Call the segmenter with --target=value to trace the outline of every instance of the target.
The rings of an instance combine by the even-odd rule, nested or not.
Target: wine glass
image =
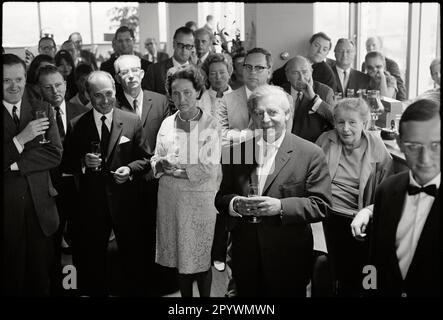
[[[100,141],[92,141],[91,144],[91,153],[99,157],[101,157],[101,152]],[[101,166],[98,166],[90,169],[93,171],[97,171],[95,172],[101,171]]]
[[[48,118],[46,110],[37,110],[35,114],[36,115],[36,119]],[[51,142],[45,138],[45,133],[42,134],[42,139],[38,142],[41,144],[45,144]]]
[[[255,183],[250,183],[248,186],[248,192],[247,196],[250,197],[254,197],[259,196],[258,189],[258,185]],[[262,220],[262,218],[258,216],[248,216],[248,222],[251,223],[260,223]]]

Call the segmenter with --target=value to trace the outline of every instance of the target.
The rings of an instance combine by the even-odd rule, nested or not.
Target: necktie
[[[14,123],[15,123],[17,133],[19,133],[20,122],[17,114],[17,107],[15,106],[13,106],[12,110]]]
[[[108,147],[109,142],[110,134],[108,127],[106,126],[105,119],[106,121],[106,116],[103,115],[101,118],[102,123],[101,132],[101,138],[100,145],[102,152],[102,161],[104,161],[107,155]]]
[[[136,114],[138,115],[138,109],[137,111],[138,107],[138,100],[136,99],[134,99],[133,104],[133,108]]]
[[[303,94],[299,91],[297,94],[296,103],[295,101],[294,108],[294,112],[292,128],[291,132],[295,134],[298,134],[297,130],[298,130],[300,126],[298,123],[302,118],[302,117],[300,114],[302,111],[300,107],[301,102],[303,98],[302,95]]]
[[[58,127],[58,131],[61,139],[63,141],[65,136],[65,132],[61,115],[59,107],[54,107],[54,108],[56,112],[56,122]]]
[[[347,72],[345,71],[343,71],[343,76],[344,74],[343,81],[343,93],[345,93],[347,88]]]
[[[202,62],[203,61],[199,58],[197,62],[197,66],[201,66]]]
[[[429,185],[425,187],[419,187],[411,185],[409,185],[407,190],[409,195],[414,195],[424,192],[429,195],[435,197],[437,193],[437,190],[436,185]]]

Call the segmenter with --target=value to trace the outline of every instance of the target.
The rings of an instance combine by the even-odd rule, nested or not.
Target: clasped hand
[[[236,200],[236,208],[238,213],[242,215],[249,216],[272,216],[280,214],[281,207],[281,203],[280,199],[264,196],[245,197],[239,196]]]

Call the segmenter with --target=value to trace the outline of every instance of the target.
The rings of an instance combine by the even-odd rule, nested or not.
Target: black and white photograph
[[[80,299],[139,298],[161,300],[163,317],[226,318],[235,315],[259,315],[274,319],[280,311],[275,299],[356,298],[363,300],[386,297],[437,297],[441,295],[440,147],[441,15],[439,2],[15,2],[2,2],[3,136],[3,208],[1,216],[1,288],[3,297],[38,297]]]

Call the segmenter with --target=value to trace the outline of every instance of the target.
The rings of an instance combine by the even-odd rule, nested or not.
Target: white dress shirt
[[[60,108],[60,112],[63,125],[64,128],[63,129],[66,135],[67,129],[67,122],[66,105],[65,100],[63,100],[63,101],[59,107]],[[54,119],[56,119],[56,111],[54,107],[52,107],[53,109],[54,115]]]
[[[401,217],[397,228],[396,237],[396,252],[399,263],[399,265],[403,279],[405,278],[415,253],[415,251],[428,215],[434,202],[435,198],[423,192],[414,195],[410,195],[406,192],[404,205]],[[425,187],[434,183],[439,190],[441,178],[441,172],[436,177],[422,187]],[[410,184],[419,187],[421,187],[414,179],[411,170],[409,173],[410,180]]]
[[[203,64],[206,59],[209,55],[209,51],[205,54],[200,58],[199,57],[197,61],[200,60],[200,64]]]
[[[15,105],[17,109],[16,112],[17,116],[20,120],[20,113],[22,100],[19,101],[15,104],[11,104],[3,100],[3,103],[7,110],[13,119],[13,108]],[[16,135],[13,139],[14,144],[16,147],[19,154],[23,153],[24,147],[18,141],[16,137]],[[17,164],[16,162],[12,164],[11,163],[10,170],[13,171],[18,171],[19,169]]]
[[[141,119],[142,115],[143,101],[143,90],[140,90],[140,92],[136,98],[134,98],[125,92],[124,93],[125,97],[133,109],[134,105],[134,100],[137,100],[138,103],[136,112],[140,119]]]
[[[259,155],[259,159],[257,159],[258,165],[256,169],[256,172],[258,180],[258,194],[261,195],[263,194],[263,190],[268,176],[273,173],[273,171],[275,168],[275,157],[284,139],[287,130],[284,130],[281,136],[275,141],[271,143],[266,141],[262,138],[256,142],[260,150]],[[240,216],[233,208],[233,202],[238,197],[234,197],[230,202],[229,207],[229,211],[231,215],[236,216]]]
[[[101,140],[101,133],[102,123],[101,118],[104,115],[96,111],[96,109],[93,109],[93,113],[96,126],[100,140]],[[109,132],[111,132],[112,119],[113,115],[113,108],[109,113],[105,114],[104,114],[106,117],[105,123],[108,128]]]
[[[340,68],[336,65],[335,67],[336,67],[339,78],[344,92],[342,93],[346,94],[347,87],[350,74],[351,68],[349,68],[345,70]],[[346,79],[344,79],[344,71],[346,71]]]
[[[187,61],[183,64],[179,63],[177,60],[176,61],[174,57],[172,57],[173,67],[180,67],[186,65],[190,64],[189,63],[189,61]]]

